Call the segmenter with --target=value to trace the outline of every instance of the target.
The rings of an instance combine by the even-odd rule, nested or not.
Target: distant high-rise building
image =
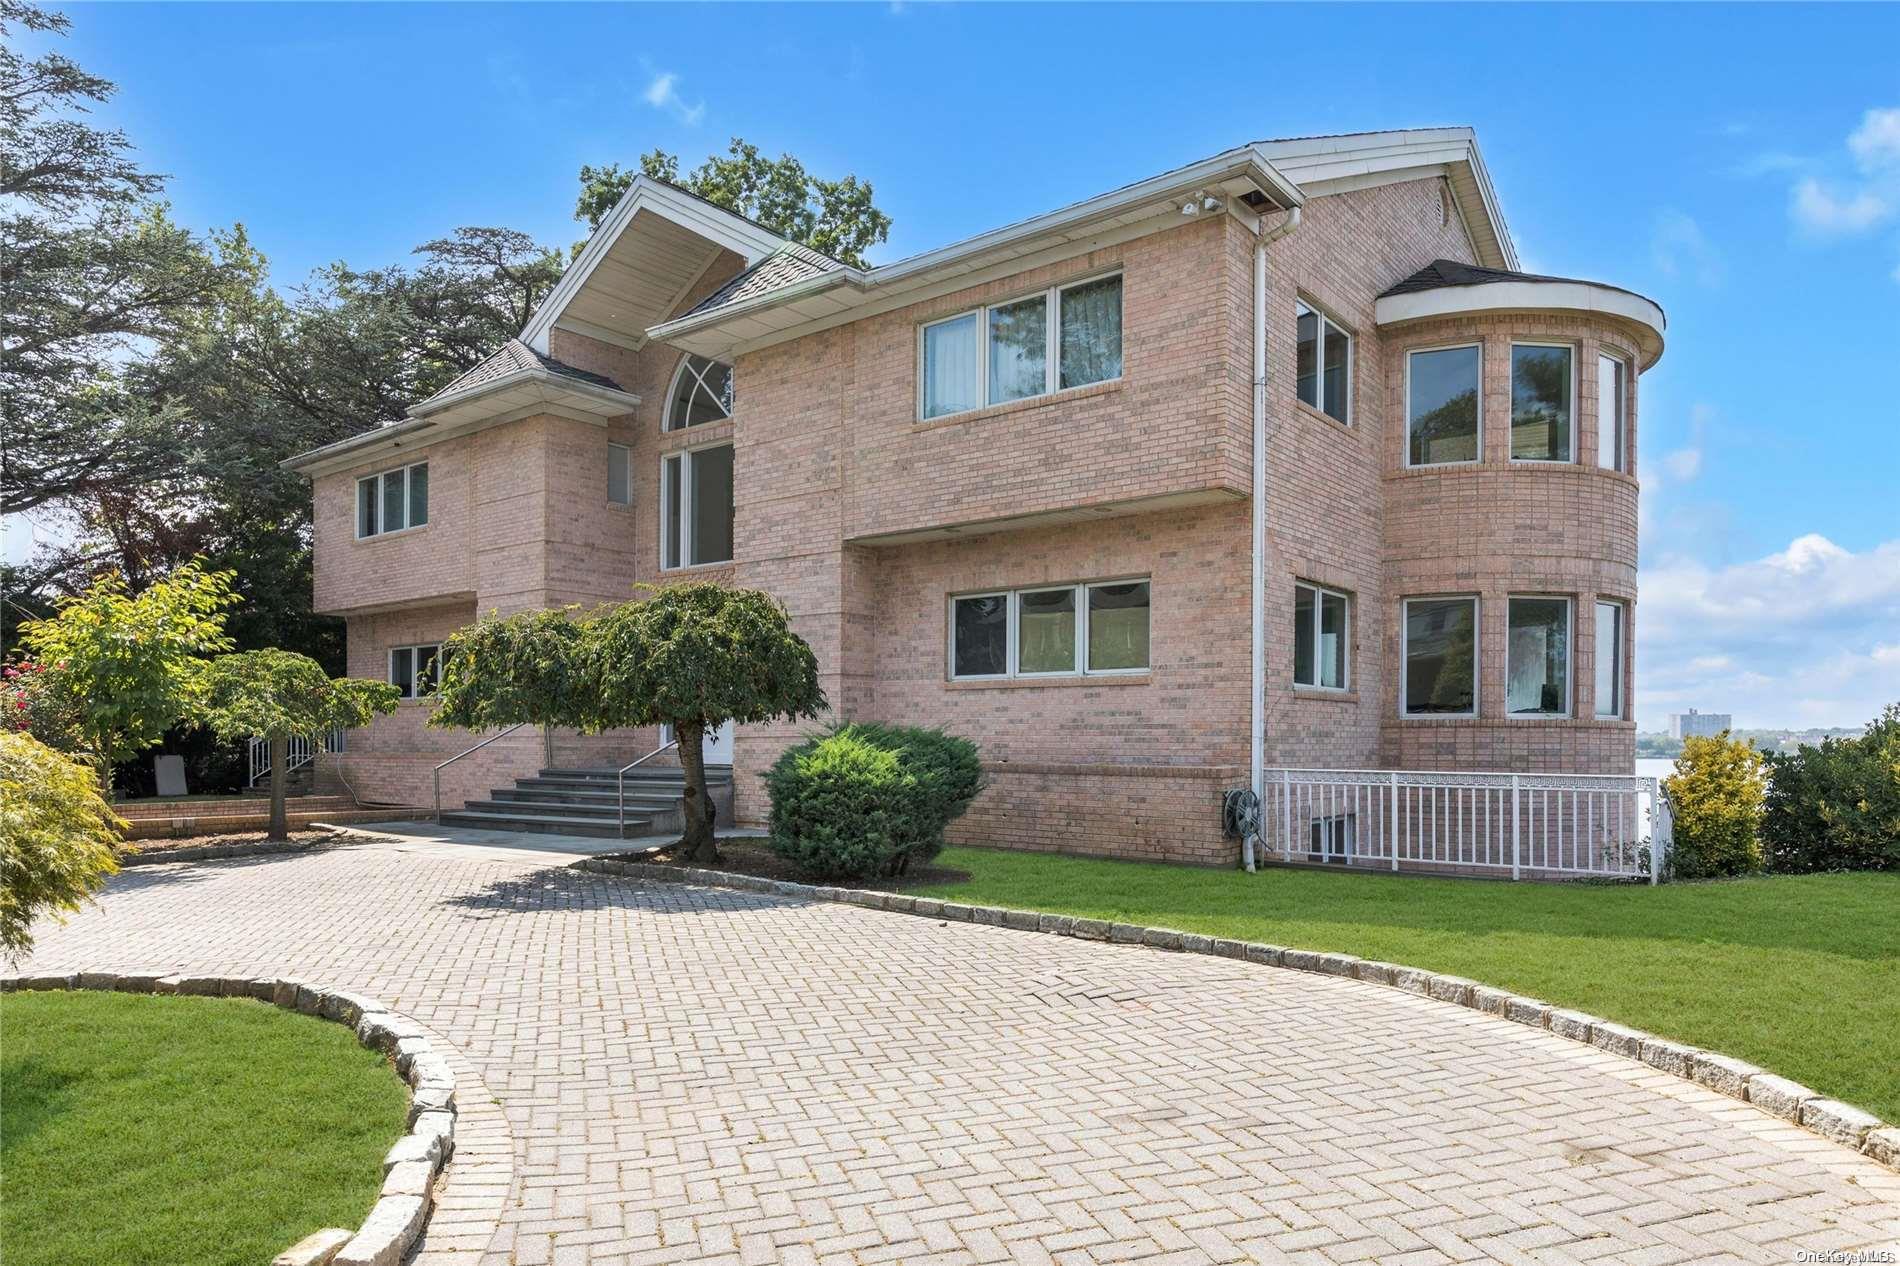
[[[1692,708],[1686,713],[1669,715],[1669,731],[1671,737],[1679,740],[1694,736],[1713,736],[1732,728],[1732,714],[1701,713]]]

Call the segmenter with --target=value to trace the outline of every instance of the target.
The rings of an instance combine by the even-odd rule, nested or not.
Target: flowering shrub
[[[77,710],[70,703],[70,696],[54,687],[59,666],[49,666],[30,659],[19,659],[0,668],[0,729],[29,734],[56,750],[75,753],[80,747]]]

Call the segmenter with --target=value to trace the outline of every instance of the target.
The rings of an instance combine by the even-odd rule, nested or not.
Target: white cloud
[[[1696,220],[1680,210],[1666,209],[1659,214],[1652,235],[1652,255],[1657,267],[1664,275],[1672,278],[1682,274],[1691,275],[1701,285],[1712,287],[1720,285],[1725,273],[1725,263],[1719,250],[1709,240]]]
[[[1675,483],[1684,483],[1695,479],[1700,472],[1702,460],[1702,449],[1694,447],[1690,447],[1666,453],[1661,460],[1663,468],[1671,481]]]
[[[1847,136],[1845,145],[1859,178],[1826,183],[1812,174],[1803,177],[1790,189],[1790,215],[1798,230],[1814,240],[1849,237],[1867,233],[1894,218],[1900,209],[1900,106],[1866,109],[1858,126]],[[1900,266],[1891,275],[1900,283]]]
[[[1842,194],[1810,177],[1798,182],[1791,193],[1791,212],[1798,226],[1810,233],[1819,236],[1847,235],[1862,232],[1877,225],[1891,213],[1892,207],[1882,196],[1870,189],[1865,188]]]
[[[1886,703],[1900,698],[1900,538],[1856,554],[1819,534],[1803,534],[1778,553],[1719,569],[1688,559],[1668,560],[1641,573],[1636,623],[1639,642],[1638,698],[1646,728],[1655,728],[1666,713],[1690,707],[1735,713],[1739,726],[1852,725],[1867,721]]]
[[[1900,166],[1900,108],[1868,109],[1860,126],[1848,139],[1848,147],[1862,170],[1871,173]]]
[[[663,71],[653,76],[643,94],[645,101],[654,108],[670,112],[689,126],[698,124],[704,116],[706,106],[703,101],[689,105],[678,92],[679,77],[675,72]]]

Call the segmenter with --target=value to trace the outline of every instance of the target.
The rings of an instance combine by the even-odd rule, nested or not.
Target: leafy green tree
[[[480,730],[517,725],[581,727],[587,715],[580,650],[585,628],[571,609],[526,611],[505,617],[488,617],[454,632],[444,644],[434,708],[426,723],[432,727]]]
[[[172,725],[190,715],[203,696],[204,656],[231,649],[224,628],[226,610],[236,601],[229,573],[208,571],[194,561],[134,596],[115,572],[101,577],[81,595],[61,601],[55,615],[23,624],[20,637],[29,654],[47,667],[45,687],[72,709],[87,757],[94,766],[102,794],[111,795],[111,766],[159,743]]]
[[[1807,872],[1831,870],[1900,870],[1900,704],[1889,704],[1857,738],[1826,737],[1819,745],[1801,745],[1795,751],[1766,757],[1769,777],[1763,824],[1769,868],[1778,872]]]
[[[114,850],[124,826],[99,793],[86,766],[51,749],[26,733],[0,732],[0,954],[17,961],[32,949],[31,923],[40,915],[77,911],[118,868]]]
[[[872,185],[850,174],[838,181],[813,176],[795,157],[783,154],[776,159],[765,158],[756,146],[732,137],[727,156],[714,155],[683,177],[677,156],[656,149],[642,156],[639,167],[646,176],[671,183],[842,262],[862,266],[866,250],[887,240],[892,219],[874,205]],[[613,163],[602,167],[582,166],[580,173],[582,189],[574,216],[596,229],[631,185],[635,173]]]
[[[1662,790],[1669,800],[1675,830],[1671,860],[1676,875],[1683,878],[1709,878],[1759,872],[1763,859],[1760,834],[1765,786],[1762,755],[1750,744],[1723,732],[1719,735],[1686,737],[1673,774],[1662,781]]]
[[[694,862],[720,859],[706,810],[703,740],[707,732],[729,722],[744,724],[815,718],[827,706],[812,648],[790,628],[785,608],[766,593],[694,581],[657,588],[649,598],[613,608],[590,621],[580,645],[588,713],[584,728],[594,732],[611,728],[668,724],[676,735],[685,780],[683,857]]]
[[[286,803],[288,742],[299,735],[316,738],[334,728],[353,729],[396,710],[399,694],[395,687],[383,682],[346,678],[331,679],[313,659],[295,653],[265,649],[221,656],[211,661],[204,673],[203,723],[227,742],[262,737],[269,744],[271,812],[268,839],[288,839]]]

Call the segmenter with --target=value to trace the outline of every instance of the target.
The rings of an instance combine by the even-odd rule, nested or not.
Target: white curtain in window
[[[975,408],[978,374],[977,314],[973,314],[927,327],[924,331],[925,418],[929,418]]]
[[[989,311],[989,403],[1001,403],[1042,394],[1047,390],[1047,299],[1043,294],[1027,300],[996,307]]]
[[[1060,386],[1066,388],[1119,378],[1122,372],[1122,278],[1118,276],[1067,288],[1060,293]]]

